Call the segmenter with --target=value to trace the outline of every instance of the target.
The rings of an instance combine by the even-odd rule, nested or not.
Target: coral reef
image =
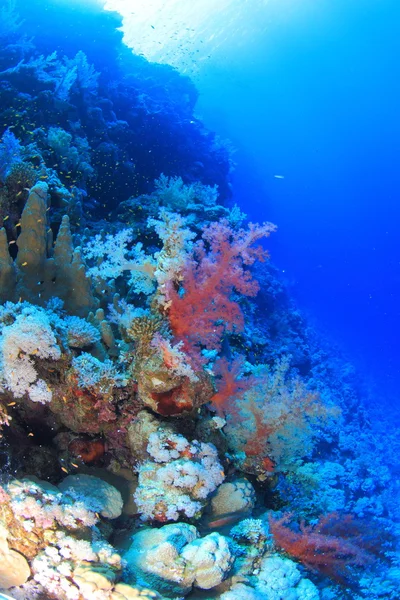
[[[118,17],[99,8],[43,7],[39,0],[7,2],[0,12],[0,136],[0,418],[0,590],[18,600],[115,600],[199,597],[239,600],[395,599],[398,594],[398,555],[399,487],[394,476],[399,447],[395,437],[382,441],[373,425],[384,417],[367,411],[354,373],[338,352],[316,333],[296,308],[264,244],[276,228],[271,223],[253,224],[231,201],[231,148],[204,127],[194,113],[197,92],[192,82],[169,67],[148,63],[122,46]],[[86,34],[96,26],[96,37]]]

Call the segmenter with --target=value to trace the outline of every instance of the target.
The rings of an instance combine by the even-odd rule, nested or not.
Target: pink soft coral
[[[184,344],[184,349],[192,355],[198,355],[198,346],[219,350],[224,331],[232,331],[235,327],[240,331],[243,327],[243,316],[239,306],[231,297],[233,290],[247,296],[254,296],[259,289],[249,270],[244,269],[258,260],[263,261],[269,256],[267,251],[261,246],[254,247],[254,243],[264,237],[268,237],[275,228],[270,222],[259,225],[250,223],[247,230],[233,231],[226,220],[205,227],[202,241],[196,246],[191,258],[187,260],[183,273],[183,293],[172,286],[168,292],[169,305],[167,310],[171,328],[175,337]]]

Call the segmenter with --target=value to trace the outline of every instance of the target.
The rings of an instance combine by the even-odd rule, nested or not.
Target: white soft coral
[[[27,305],[16,317],[14,322],[9,325],[3,325],[0,338],[0,370],[3,386],[13,393],[15,397],[21,397],[27,392],[32,401],[45,404],[51,400],[53,394],[45,381],[38,378],[33,357],[58,360],[61,356],[61,351],[54,334],[46,311],[37,307]]]

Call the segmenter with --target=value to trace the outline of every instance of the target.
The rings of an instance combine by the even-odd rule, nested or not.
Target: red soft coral
[[[226,411],[230,411],[231,414],[237,407],[234,401],[242,398],[243,394],[254,384],[254,377],[242,377],[244,361],[244,357],[240,356],[230,363],[224,358],[217,361],[214,368],[214,374],[219,380],[216,393],[211,398],[211,402],[219,415],[223,416]]]
[[[183,342],[185,350],[194,355],[198,355],[198,346],[219,350],[224,331],[232,331],[235,327],[240,331],[243,327],[243,316],[239,306],[231,297],[233,290],[248,296],[255,296],[259,286],[245,267],[251,265],[257,260],[264,260],[270,255],[260,246],[254,247],[255,241],[268,236],[276,227],[270,223],[261,225],[249,224],[248,230],[233,231],[226,220],[205,227],[202,241],[196,246],[192,256],[187,262],[183,274],[183,292],[172,287],[168,293],[169,306],[167,310],[172,332],[178,340]]]
[[[360,528],[351,515],[340,516],[336,513],[331,513],[319,519],[318,524],[306,526],[304,522],[300,523],[298,532],[288,525],[291,520],[291,515],[287,514],[278,520],[271,516],[269,520],[270,528],[276,544],[279,548],[314,572],[319,572],[342,584],[348,584],[351,577],[350,567],[362,567],[373,562],[373,555],[367,550],[363,548],[363,539]]]

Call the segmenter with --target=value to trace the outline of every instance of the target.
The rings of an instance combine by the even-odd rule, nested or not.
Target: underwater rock
[[[30,575],[30,570],[29,565],[25,557],[18,552],[9,548],[7,541],[8,533],[4,526],[0,524],[0,589],[8,589],[14,586],[20,586],[26,582]]]
[[[118,583],[114,588],[111,594],[110,599],[111,600],[157,600],[157,599],[161,600],[161,597],[158,593],[148,589],[143,588],[133,587],[127,584],[123,583]]]
[[[190,412],[209,401],[214,392],[210,377],[204,372],[196,372],[196,379],[177,375],[165,366],[158,356],[154,356],[143,364],[137,377],[139,397],[143,404],[162,416],[176,416],[186,412]]]
[[[107,518],[114,519],[120,516],[122,512],[123,502],[121,494],[115,487],[101,479],[90,475],[81,474],[79,475],[71,475],[65,478],[58,486],[62,492],[76,497],[76,499],[83,499],[87,507]]]
[[[242,513],[251,512],[255,504],[255,490],[249,481],[244,478],[240,478],[233,481],[222,483],[211,500],[211,512],[213,517],[221,516],[233,513]]]
[[[194,526],[183,523],[162,526],[160,529],[149,529],[143,530],[133,535],[131,547],[123,557],[127,562],[127,569],[133,583],[137,580],[144,582],[164,595],[171,598],[188,594],[193,586],[203,589],[210,589],[219,584],[230,570],[233,560],[226,539],[216,532],[198,540],[198,532]]]

